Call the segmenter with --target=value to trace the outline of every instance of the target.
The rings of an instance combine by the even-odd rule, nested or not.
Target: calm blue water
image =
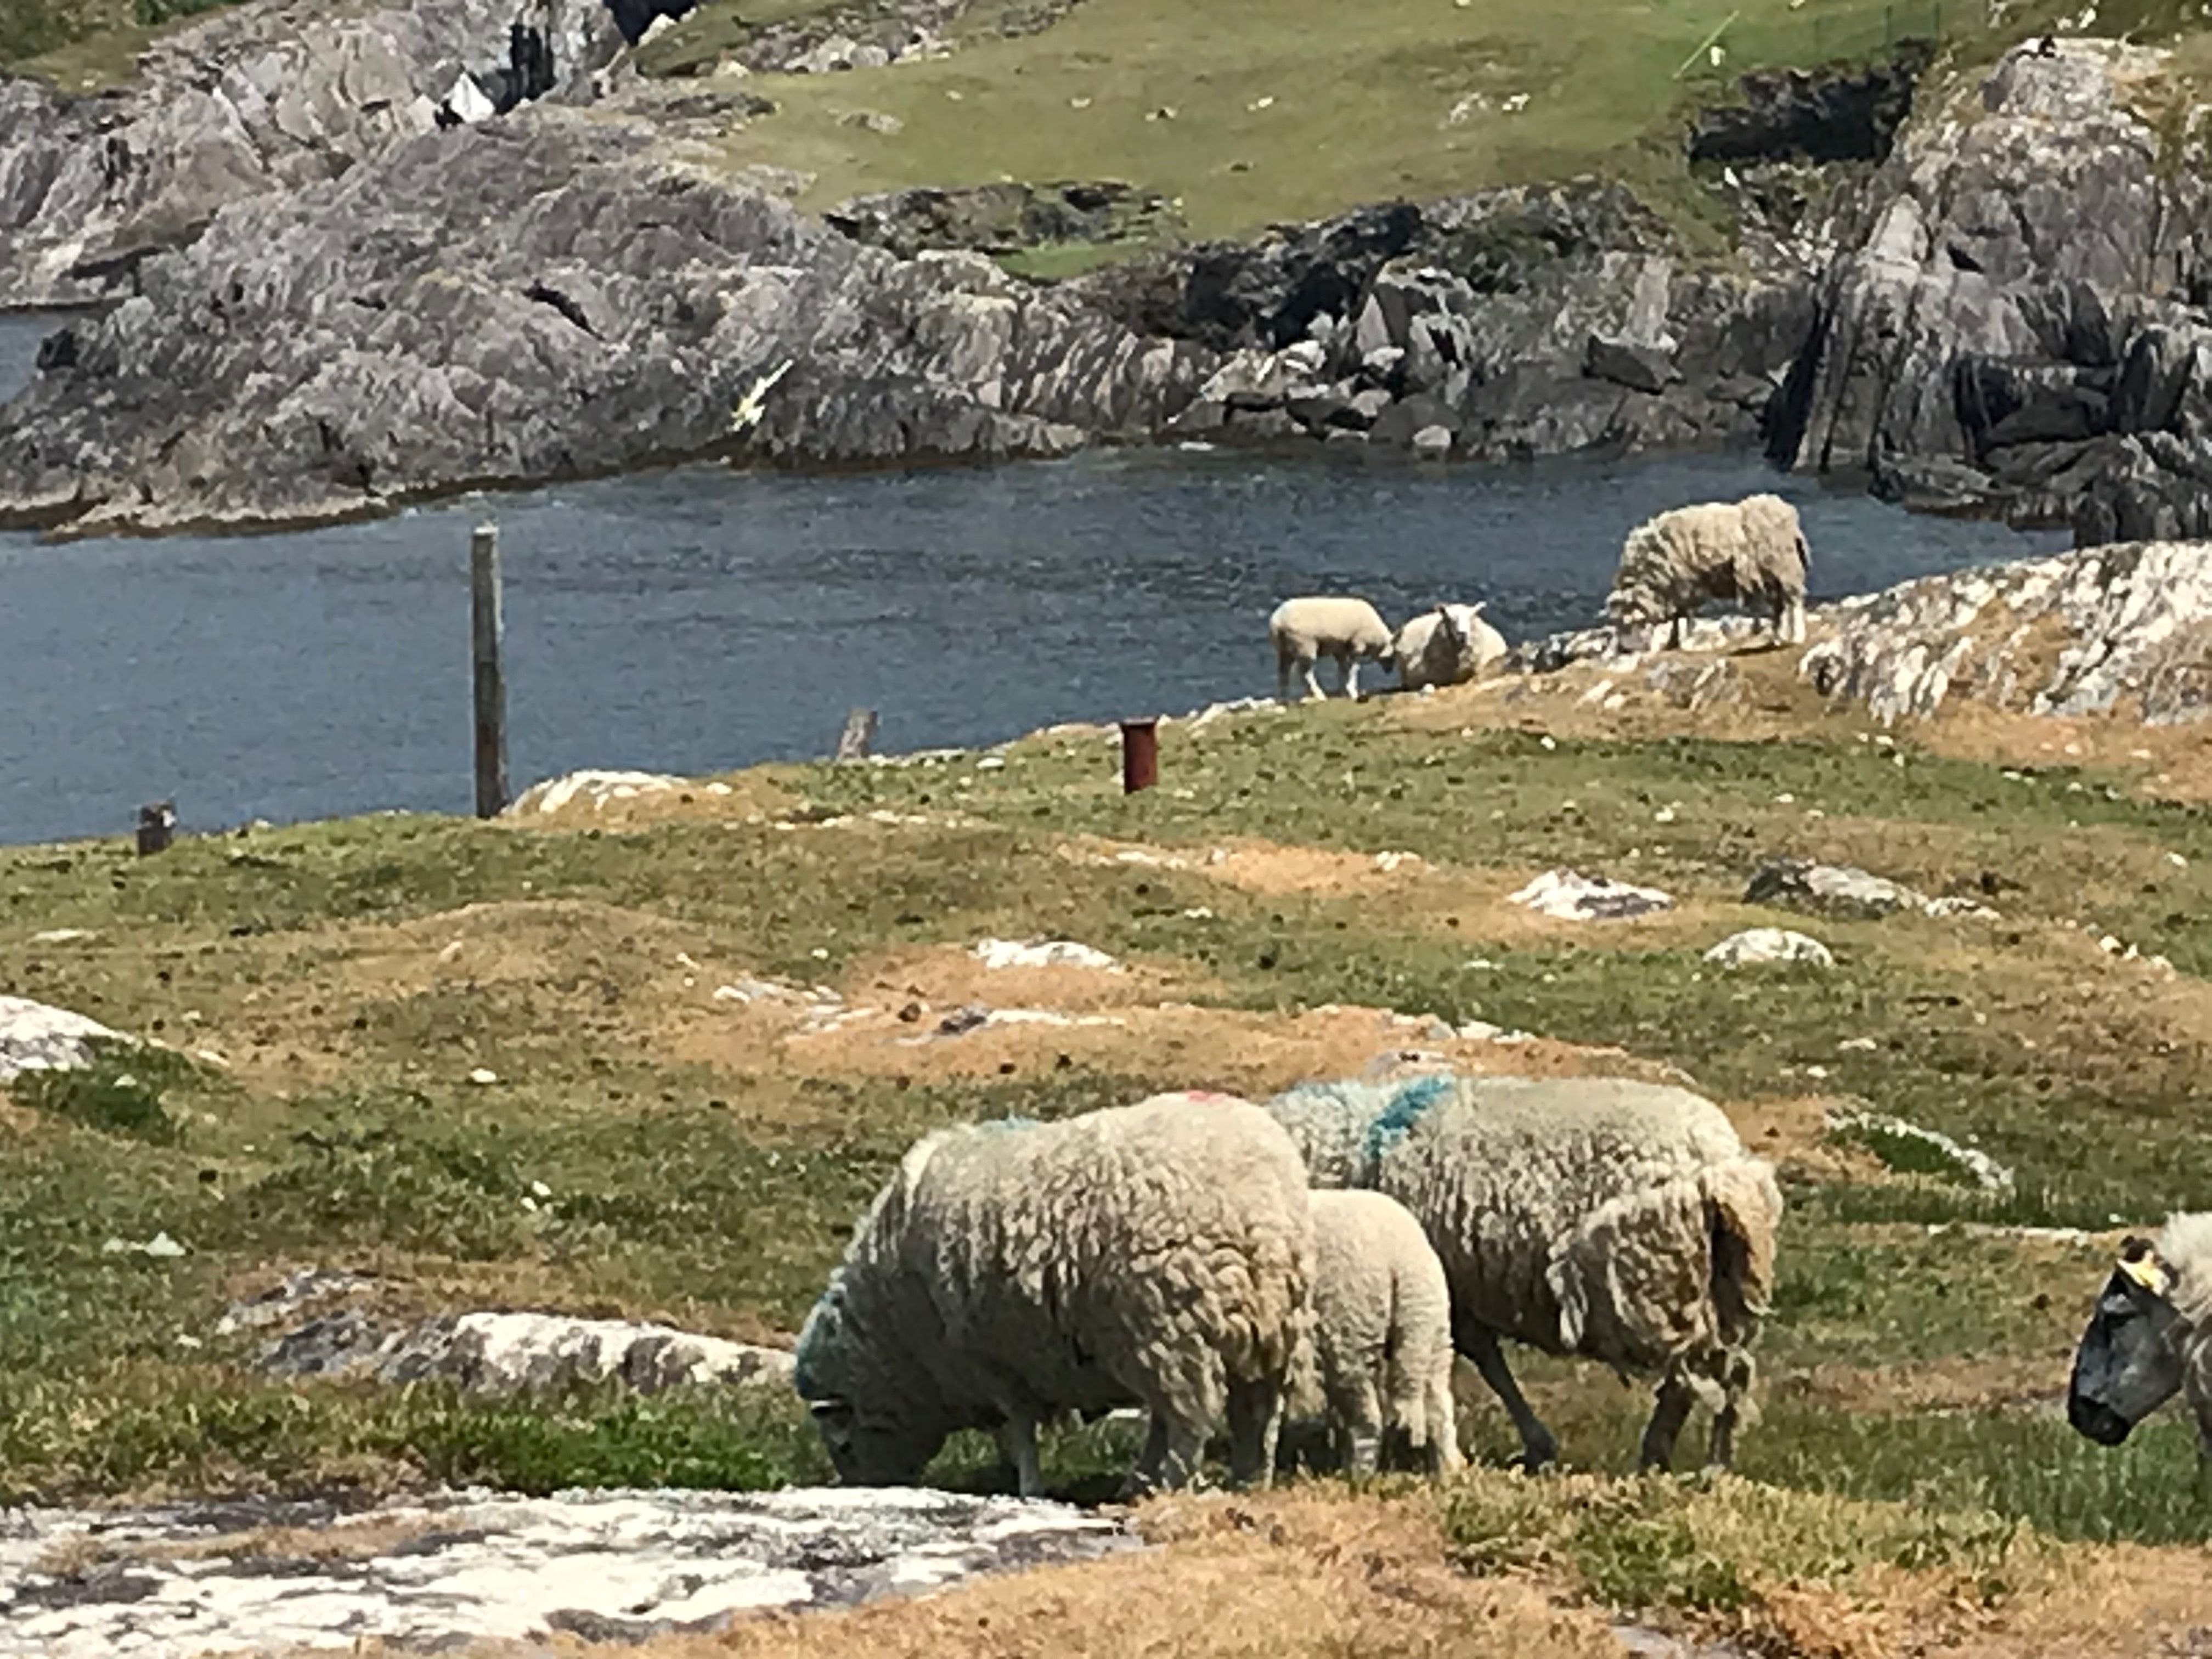
[[[881,709],[881,749],[988,743],[1055,721],[1169,712],[1273,689],[1265,616],[1296,592],[1350,588],[1369,596],[1394,623],[1443,599],[1489,599],[1489,616],[1510,640],[1594,621],[1626,528],[1663,507],[1774,487],[1801,506],[1823,596],[2063,544],[1982,525],[1908,516],[1856,495],[1828,495],[1747,458],[1703,457],[1482,470],[1142,452],[1000,468],[811,478],[699,468],[469,501],[383,521],[284,536],[42,544],[26,534],[0,538],[0,842],[123,832],[140,802],[174,795],[189,828],[399,807],[466,811],[471,794],[467,547],[471,526],[489,515],[502,528],[513,784],[588,765],[689,772],[827,753],[852,705]],[[27,374],[38,325],[0,317],[0,397]]]

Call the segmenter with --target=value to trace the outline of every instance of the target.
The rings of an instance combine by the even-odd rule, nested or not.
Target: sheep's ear
[[[2160,1260],[2148,1241],[2132,1238],[2124,1244],[2118,1270],[2153,1294],[2162,1297],[2170,1293],[2174,1282],[2174,1275],[2166,1263]]]
[[[1471,615],[1480,615],[1486,607],[1487,600],[1473,602],[1468,608]]]

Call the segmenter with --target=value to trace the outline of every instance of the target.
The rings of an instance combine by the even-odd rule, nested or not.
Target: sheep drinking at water
[[[1782,1199],[1770,1164],[1750,1156],[1717,1105],[1682,1089],[1625,1079],[1428,1076],[1397,1082],[1302,1085],[1266,1103],[1298,1145],[1316,1188],[1365,1188],[1393,1196],[1419,1219],[1446,1270],[1456,1351],[1472,1361],[1510,1413],[1531,1468],[1554,1458],[1557,1441],[1520,1395],[1498,1345],[1502,1337],[1660,1379],[1641,1454],[1645,1466],[1668,1467],[1693,1401],[1714,1407],[1710,1461],[1726,1465],[1748,1406],[1753,1369],[1748,1348],[1770,1302]]]
[[[1265,1480],[1271,1473],[1282,1396],[1298,1346],[1308,1339],[1313,1246],[1304,1170],[1286,1134],[1255,1105],[1224,1096],[1167,1095],[1052,1124],[975,1124],[936,1132],[915,1145],[872,1203],[798,1340],[794,1375],[843,1482],[865,1485],[911,1484],[953,1431],[994,1429],[1026,1496],[1041,1492],[1036,1429],[1065,1410],[1093,1415],[1128,1404],[1148,1409],[1151,1431],[1131,1485],[1180,1486],[1194,1476],[1209,1431],[1226,1415],[1233,1479]]]
[[[1672,509],[1639,525],[1627,536],[1606,610],[1615,628],[1668,626],[1668,645],[1680,648],[1686,619],[1709,600],[1771,606],[1777,643],[1802,643],[1805,636],[1805,599],[1810,555],[1796,512],[1787,501],[1771,494],[1759,494],[1734,503],[1705,503]]]
[[[1302,674],[1309,697],[1320,700],[1324,695],[1314,671],[1318,659],[1327,656],[1338,665],[1342,694],[1357,698],[1357,665],[1361,659],[1386,660],[1391,656],[1394,638],[1378,612],[1365,600],[1342,597],[1302,597],[1283,601],[1269,617],[1269,632],[1278,659],[1278,699],[1287,699],[1290,675],[1294,665]]]
[[[1392,653],[1402,688],[1409,691],[1467,683],[1506,655],[1504,638],[1481,617],[1483,605],[1442,605],[1408,621],[1395,636]]]
[[[1333,1466],[1358,1475],[1376,1473],[1387,1440],[1396,1462],[1417,1456],[1431,1475],[1448,1472],[1460,1464],[1451,1381],[1453,1360],[1449,1297],[1443,1268],[1417,1219],[1395,1200],[1376,1192],[1322,1189],[1309,1195],[1316,1244],[1313,1342],[1302,1356],[1289,1409],[1293,1422],[1324,1421],[1334,1442]]]
[[[2137,1424],[2179,1391],[2195,1414],[2200,1441],[2200,1461],[2212,1467],[2212,1212],[2171,1216],[2155,1241],[2129,1238],[2078,1346],[2069,1389],[2068,1418],[2075,1430],[2106,1446],[2119,1446]]]

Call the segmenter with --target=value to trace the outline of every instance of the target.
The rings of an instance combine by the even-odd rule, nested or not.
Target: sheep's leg
[[[1124,1484],[1126,1492],[1139,1492],[1156,1488],[1161,1479],[1168,1448],[1168,1431],[1164,1415],[1156,1408],[1148,1413],[1147,1437],[1128,1479]]]
[[[1325,695],[1316,672],[1319,657],[1300,659],[1300,668],[1304,676],[1308,700],[1323,700]]]
[[[1677,1440],[1687,1419],[1695,1396],[1686,1382],[1673,1376],[1662,1382],[1656,1392],[1655,1408],[1644,1437],[1639,1464],[1642,1468],[1666,1470],[1672,1468]]]
[[[1678,613],[1673,618],[1669,628],[1668,649],[1680,651],[1685,647],[1686,616]]]
[[[1426,1390],[1425,1461],[1427,1472],[1433,1479],[1456,1470],[1462,1462],[1456,1426],[1456,1409],[1451,1388],[1449,1370],[1448,1365]]]
[[[1525,1466],[1533,1472],[1557,1460],[1557,1438],[1533,1413],[1513,1378],[1494,1333],[1484,1328],[1469,1327],[1457,1332],[1455,1343],[1460,1352],[1472,1361],[1483,1379],[1504,1405],[1523,1444]]]
[[[1371,1378],[1362,1378],[1332,1402],[1332,1413],[1340,1428],[1342,1443],[1340,1468],[1353,1477],[1372,1476],[1379,1470],[1384,1418],[1378,1392]]]
[[[1042,1497],[1044,1492],[1038,1446],[1037,1424],[1034,1418],[1018,1413],[1010,1415],[996,1431],[1002,1457],[1016,1472],[1018,1494],[1024,1498]]]
[[[1232,1382],[1228,1391],[1227,1414],[1230,1435],[1230,1472],[1231,1485],[1266,1487],[1272,1479],[1281,1420],[1282,1391],[1273,1379]]]

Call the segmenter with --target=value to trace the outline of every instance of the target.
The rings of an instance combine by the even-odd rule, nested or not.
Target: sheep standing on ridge
[[[1327,656],[1338,664],[1342,694],[1357,698],[1357,664],[1360,659],[1386,660],[1393,651],[1393,636],[1379,614],[1366,600],[1340,597],[1302,597],[1283,601],[1269,617],[1269,632],[1278,659],[1278,700],[1287,700],[1291,669],[1295,665],[1303,676],[1309,697],[1320,700],[1324,695],[1315,672],[1317,659]]]
[[[2212,1212],[2172,1215],[2155,1241],[2129,1238],[2078,1346],[2069,1390],[2068,1417],[2075,1431],[2108,1447],[2124,1443],[2136,1425],[2179,1391],[2194,1413],[2199,1436],[2201,1468],[2212,1475]]]
[[[1453,1353],[1449,1297],[1443,1268],[1417,1219],[1395,1201],[1376,1192],[1322,1190],[1310,1194],[1316,1254],[1312,1344],[1302,1355],[1288,1412],[1294,1423],[1325,1419],[1333,1436],[1334,1467],[1357,1475],[1376,1472],[1387,1436],[1395,1462],[1417,1455],[1431,1475],[1448,1472],[1460,1464],[1452,1386]]]
[[[1233,1479],[1264,1482],[1271,1474],[1282,1398],[1295,1354],[1310,1334],[1313,1243],[1303,1167],[1283,1130],[1253,1104],[1224,1096],[1169,1095],[1051,1124],[975,1124],[935,1132],[915,1146],[872,1205],[798,1340],[793,1376],[845,1483],[911,1485],[953,1431],[994,1429],[1027,1497],[1042,1492],[1036,1433],[1041,1424],[1069,1409],[1093,1416],[1127,1404],[1147,1408],[1151,1431],[1132,1486],[1183,1485],[1195,1475],[1209,1431],[1226,1414]]]
[[[1771,494],[1758,494],[1735,503],[1706,503],[1671,509],[1635,527],[1626,538],[1606,611],[1615,628],[1669,626],[1668,646],[1680,648],[1686,620],[1709,599],[1771,606],[1777,643],[1802,643],[1805,637],[1805,600],[1810,555],[1796,512],[1786,501]]]
[[[1392,652],[1402,689],[1409,691],[1467,683],[1506,655],[1507,647],[1502,635],[1481,617],[1484,604],[1439,605],[1409,620],[1395,636]]]
[[[1364,1188],[1393,1196],[1419,1220],[1447,1273],[1456,1351],[1471,1360],[1508,1409],[1533,1468],[1556,1456],[1556,1440],[1521,1396],[1498,1346],[1502,1337],[1660,1379],[1641,1454],[1644,1466],[1668,1468],[1692,1403],[1700,1398],[1715,1408],[1709,1461],[1725,1466],[1747,1408],[1753,1368],[1747,1348],[1769,1304],[1782,1199],[1769,1164],[1749,1156],[1718,1107],[1682,1089],[1623,1079],[1429,1076],[1399,1082],[1302,1085],[1266,1103],[1298,1145],[1316,1188]]]

